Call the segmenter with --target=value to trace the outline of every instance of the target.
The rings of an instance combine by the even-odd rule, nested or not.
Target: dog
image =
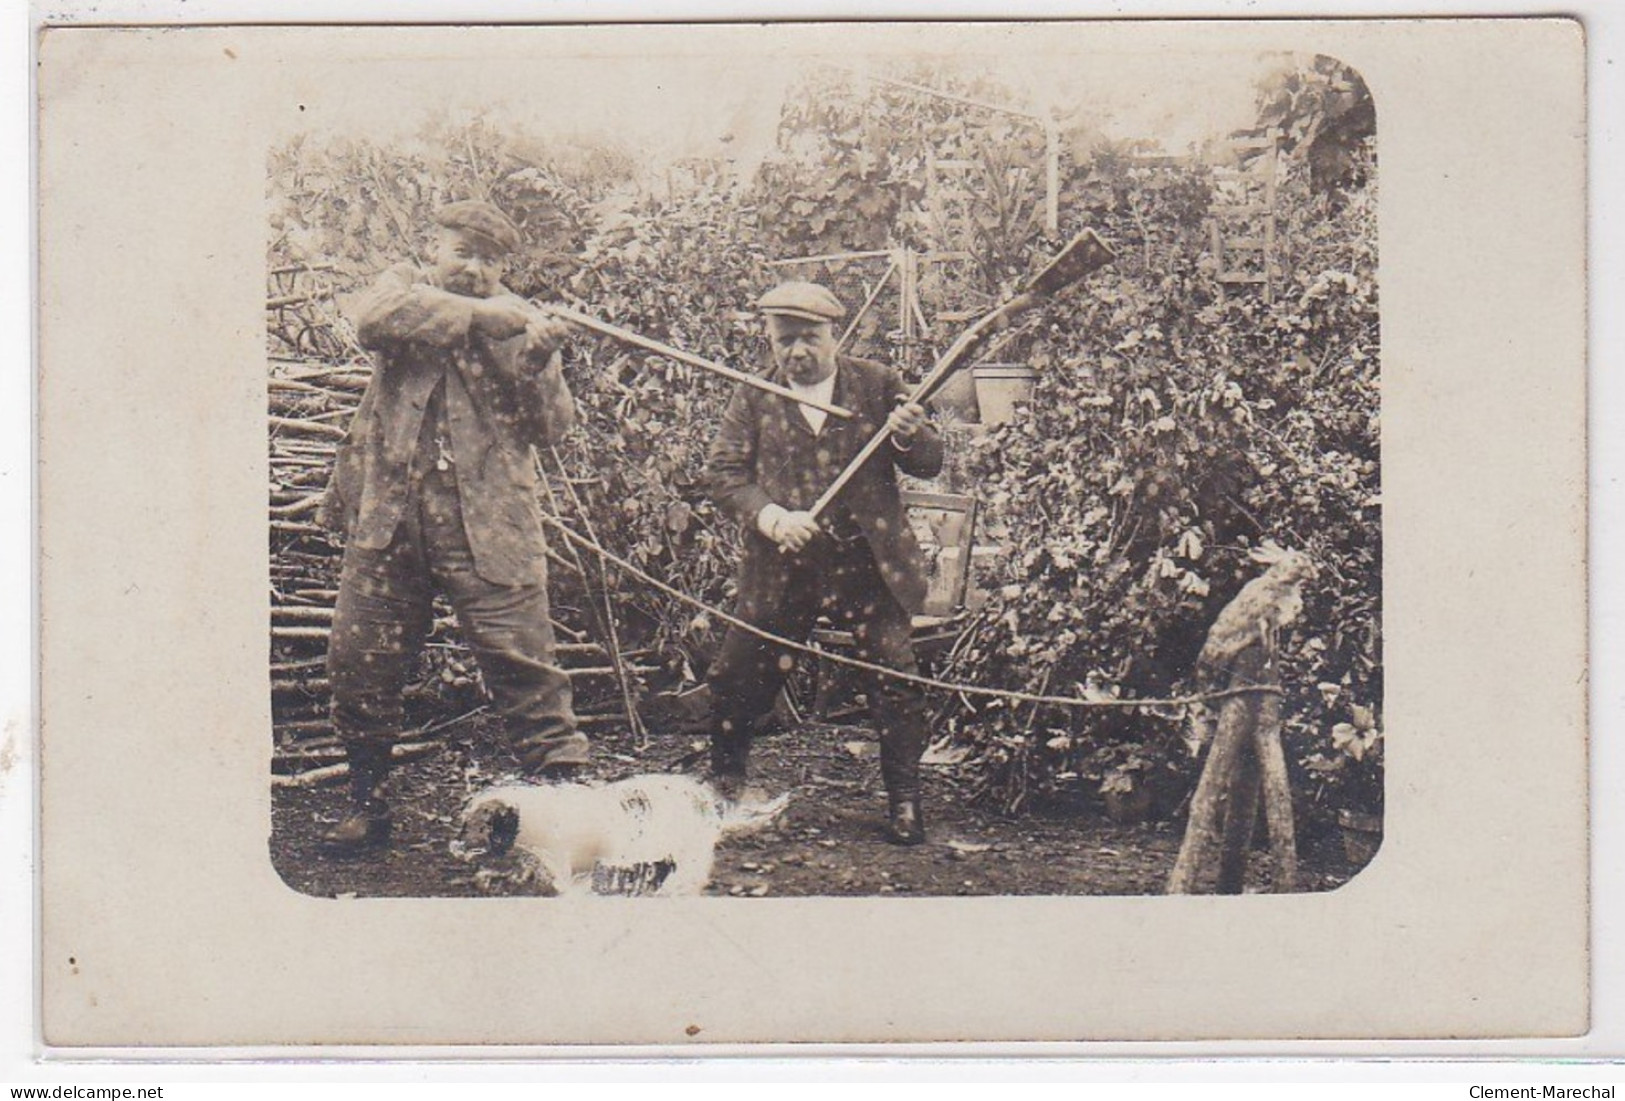
[[[486,880],[505,875],[488,865],[518,861],[512,877],[531,893],[545,895],[691,896],[700,894],[710,879],[716,846],[725,839],[766,829],[779,819],[789,801],[788,793],[768,802],[725,803],[709,785],[685,775],[650,774],[606,784],[508,785],[487,789],[472,798],[463,813],[460,836],[452,851],[463,859],[481,863]]]

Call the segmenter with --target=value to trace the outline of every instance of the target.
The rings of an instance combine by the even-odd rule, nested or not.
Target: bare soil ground
[[[1038,812],[1011,819],[966,802],[964,782],[952,766],[926,766],[925,801],[929,841],[916,848],[900,848],[884,841],[885,802],[873,739],[864,728],[806,723],[756,743],[752,780],[771,795],[789,791],[790,807],[771,829],[721,846],[707,894],[754,897],[837,896],[1135,895],[1160,894],[1182,840],[1183,819],[1124,825],[1086,808]],[[347,810],[344,784],[304,788],[278,787],[274,792],[270,858],[285,882],[300,892],[325,897],[432,897],[524,893],[523,885],[500,878],[476,877],[476,868],[452,855],[461,807],[481,788],[513,780],[517,765],[483,715],[446,729],[443,749],[397,767],[389,783],[395,830],[388,847],[356,858],[326,852],[319,839]],[[607,780],[680,767],[701,744],[685,735],[656,740],[639,752],[625,733],[597,733],[592,777]],[[1334,836],[1300,837],[1300,890],[1317,891],[1338,887],[1356,872]],[[1270,890],[1272,871],[1268,853],[1259,847],[1251,856],[1247,890]]]

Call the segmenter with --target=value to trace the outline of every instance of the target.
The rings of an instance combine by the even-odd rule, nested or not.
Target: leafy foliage
[[[832,71],[810,73],[786,98],[777,155],[763,165],[753,189],[764,237],[780,255],[801,255],[884,248],[900,245],[967,250],[973,254],[972,286],[989,294],[1020,273],[1026,245],[1041,226],[1044,136],[1035,119],[917,93],[908,86],[935,88],[959,97],[1023,109],[1013,94],[986,78],[969,78],[948,66],[922,63],[903,73],[901,82],[856,81]]]
[[[1307,65],[1286,65],[1262,83],[1259,94],[1259,128],[1277,130],[1288,153],[1296,153],[1308,163],[1312,189],[1331,197],[1365,185],[1370,165],[1363,152],[1375,133],[1375,106],[1369,90],[1360,75],[1336,59],[1319,54]]]
[[[813,76],[787,100],[777,149],[740,200],[718,180],[659,197],[638,189],[629,156],[610,145],[556,144],[480,122],[435,124],[409,144],[296,140],[272,153],[272,265],[327,261],[342,292],[417,249],[440,201],[488,195],[525,226],[530,241],[509,282],[523,294],[580,305],[605,320],[736,367],[753,368],[764,351],[749,304],[777,275],[767,262],[790,255],[903,246],[970,249],[976,262],[922,290],[936,309],[994,302],[1077,231],[1092,227],[1120,250],[1117,262],[1007,336],[998,358],[1038,367],[1036,391],[1021,417],[980,434],[952,425],[951,477],[982,497],[981,539],[998,551],[975,579],[990,594],[938,674],[1009,689],[1155,698],[1186,690],[1208,625],[1255,571],[1245,553],[1268,539],[1310,553],[1323,570],[1282,653],[1288,748],[1307,807],[1377,809],[1381,800],[1379,372],[1373,141],[1357,76],[1317,58],[1260,89],[1260,125],[1287,133],[1278,200],[1276,297],[1220,292],[1205,219],[1215,185],[1205,161],[1146,156],[1136,144],[1097,143],[1087,158],[1065,165],[1058,238],[1041,233],[1043,131],[1020,117],[927,97],[892,84]],[[699,490],[698,476],[730,385],[702,371],[583,335],[566,366],[582,412],[578,431],[545,463],[559,513],[656,576],[713,605],[730,604],[736,534]],[[1009,809],[1150,785],[1165,812],[1175,809],[1196,775],[1177,708],[1059,710],[942,698],[938,730],[960,743],[983,796]],[[588,565],[614,591],[624,642],[653,651],[676,683],[697,679],[721,634],[712,618]],[[1005,90],[936,68],[901,75],[976,99],[1010,102]],[[1308,151],[1332,143],[1344,159],[1333,203]],[[561,571],[558,600],[583,605],[598,598]],[[947,184],[930,166],[957,161],[961,175]]]
[[[1290,740],[1311,804],[1340,798],[1341,770],[1307,766],[1332,759],[1329,732],[1356,707],[1375,708],[1381,698],[1377,327],[1374,196],[1367,188],[1329,217],[1310,197],[1306,166],[1292,161],[1280,191],[1282,269],[1273,305],[1250,293],[1221,298],[1198,233],[1205,185],[1203,167],[1107,155],[1071,184],[1070,218],[1130,247],[1082,296],[1051,310],[1022,358],[1041,367],[1029,415],[997,429],[977,446],[974,473],[987,498],[992,531],[1009,549],[999,560],[995,596],[954,673],[979,681],[1095,692],[1105,696],[1166,696],[1186,684],[1209,623],[1253,573],[1244,553],[1267,539],[1305,550],[1321,563],[1328,581],[1308,593],[1308,608],[1283,657]],[[1179,716],[1114,709],[1065,714],[987,707],[950,716],[949,727],[980,750],[987,792],[1015,809],[1031,798],[1063,793],[1089,776],[1088,758],[1102,743],[1131,742],[1152,757],[1169,802],[1177,802],[1195,773],[1183,750]]]

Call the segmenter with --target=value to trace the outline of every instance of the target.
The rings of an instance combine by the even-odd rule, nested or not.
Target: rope
[[[1252,694],[1285,695],[1281,687],[1273,685],[1245,685],[1212,692],[1165,698],[1106,699],[1038,694],[942,680],[879,665],[775,634],[712,606],[661,581],[587,537],[581,535],[554,517],[543,513],[542,521],[577,546],[588,550],[640,581],[677,600],[716,617],[732,626],[787,649],[875,674],[943,691],[996,698],[1018,702],[1065,707],[1102,708],[1175,707]]]

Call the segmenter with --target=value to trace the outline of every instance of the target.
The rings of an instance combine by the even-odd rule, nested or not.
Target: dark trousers
[[[800,553],[786,557],[786,571],[775,570],[774,592],[742,591],[736,615],[750,624],[790,640],[804,640],[821,614],[854,636],[856,656],[871,663],[914,674],[917,668],[911,642],[912,619],[885,585],[868,544],[860,537],[843,544],[821,536]],[[795,662],[793,651],[734,626],[728,632],[707,677],[712,696],[713,764],[720,772],[744,772],[752,723],[770,708]],[[882,775],[888,792],[895,797],[918,797],[920,763],[928,738],[922,689],[916,684],[864,671],[861,675],[872,720],[880,739]],[[748,568],[744,590],[752,580]]]
[[[568,675],[554,662],[555,638],[548,607],[545,567],[539,564],[534,581],[517,585],[495,584],[478,576],[465,531],[460,499],[453,474],[431,470],[413,486],[404,516],[387,548],[377,551],[350,545],[345,551],[328,655],[334,728],[345,742],[373,745],[393,741],[404,727],[403,692],[432,623],[432,601],[437,590],[449,597],[463,636],[476,658],[487,690],[526,766],[586,759],[586,739],[576,731]]]

